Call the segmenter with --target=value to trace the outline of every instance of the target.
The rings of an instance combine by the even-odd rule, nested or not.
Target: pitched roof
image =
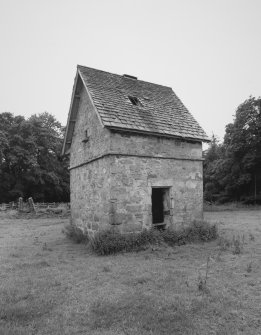
[[[105,127],[130,131],[138,131],[144,133],[148,133],[160,136],[172,136],[187,139],[203,141],[209,141],[209,138],[170,87],[155,84],[136,79],[135,77],[124,75],[119,75],[91,68],[78,65],[78,73],[89,93],[102,123]],[[69,126],[70,120],[69,120],[67,127]],[[73,133],[73,130],[68,132]]]
[[[183,104],[170,87],[163,86],[135,79],[123,75],[123,76],[102,71],[82,66],[78,66],[79,72],[87,87],[104,126],[129,130],[133,130],[164,135],[170,135],[185,138],[204,141],[208,141],[207,135]],[[135,106],[131,101],[129,97],[137,98],[139,103]]]

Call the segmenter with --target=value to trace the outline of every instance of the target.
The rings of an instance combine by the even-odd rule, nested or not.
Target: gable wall
[[[77,166],[108,151],[110,144],[110,131],[102,126],[95,111],[91,101],[87,93],[85,88],[83,87],[80,94],[80,101],[74,130],[70,152],[70,167]],[[89,141],[85,143],[82,142],[85,136],[85,130],[88,130]]]

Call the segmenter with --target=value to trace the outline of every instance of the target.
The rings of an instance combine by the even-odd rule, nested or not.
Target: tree
[[[210,144],[210,148],[206,154],[206,159],[204,165],[204,171],[205,175],[204,179],[205,197],[208,201],[218,199],[219,201],[236,200],[255,201],[259,199],[258,194],[261,193],[261,98],[250,97],[237,108],[234,122],[227,125],[223,144],[217,144],[213,137]]]
[[[0,116],[0,202],[15,200],[20,196],[27,198],[31,196],[37,201],[69,201],[69,173],[67,168],[68,162],[60,156],[64,129],[58,121],[51,115],[47,113],[32,116],[27,120],[20,116],[15,117],[10,113],[2,113]]]
[[[203,182],[204,190],[204,196],[205,200],[210,201],[215,201],[221,191],[221,187],[219,183],[219,178],[217,178],[217,174],[218,176],[222,170],[223,156],[224,155],[222,146],[219,142],[218,138],[213,133],[208,149],[203,153],[204,157],[203,170],[204,168],[204,184]]]
[[[228,193],[234,198],[238,199],[251,196],[256,198],[261,189],[260,185],[261,181],[261,98],[257,98],[251,97],[239,106],[236,112],[234,123],[227,125],[224,140],[224,144],[226,155],[232,162],[231,166],[231,170],[229,174],[231,178],[226,188]]]

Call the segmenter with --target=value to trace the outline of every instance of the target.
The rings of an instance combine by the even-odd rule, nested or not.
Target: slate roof
[[[104,126],[117,129],[139,131],[145,133],[153,133],[156,135],[165,135],[205,141],[209,140],[206,134],[173,91],[170,87],[163,86],[119,75],[82,66],[78,66],[78,70],[82,79],[87,87],[102,122]],[[133,105],[128,96],[139,98],[139,105]]]

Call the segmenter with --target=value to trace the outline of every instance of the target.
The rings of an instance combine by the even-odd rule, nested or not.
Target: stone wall
[[[114,161],[111,169],[111,198],[114,199],[115,213],[114,219],[116,223],[122,223],[121,228],[124,231],[138,230],[142,228],[149,228],[152,224],[152,204],[151,199],[152,187],[160,187],[169,188],[170,196],[170,216],[166,218],[167,220],[166,224],[175,226],[189,223],[195,219],[202,219],[203,211],[203,204],[202,161],[197,161],[149,158],[131,157],[122,157],[114,157]]]
[[[83,229],[90,233],[99,229],[103,229],[112,224],[117,225],[122,232],[139,231],[144,228],[149,228],[152,224],[152,207],[151,196],[153,187],[164,187],[169,188],[170,198],[170,215],[165,218],[165,222],[168,226],[172,225],[176,227],[190,222],[195,219],[202,219],[203,210],[202,169],[202,161],[197,161],[135,157],[113,156],[107,156],[80,167],[71,170],[71,200],[72,216],[73,222]]]
[[[71,215],[73,223],[80,227],[81,229],[90,233],[106,227],[110,222],[110,215],[111,211],[110,202],[110,171],[111,159],[107,157],[92,162],[88,164],[71,170],[70,173],[71,201]]]
[[[136,134],[132,133],[114,132],[112,137],[111,135],[110,151],[117,153],[123,153],[139,155],[148,155],[158,157],[158,156],[163,157],[191,158],[200,159],[202,158],[202,142],[197,142],[187,141],[180,139],[167,138],[141,134],[137,133]]]
[[[77,166],[108,151],[110,144],[110,131],[102,126],[95,111],[91,101],[87,93],[85,88],[83,87],[80,97],[80,102],[76,120],[75,128],[72,140],[70,151],[70,166],[72,167]],[[87,131],[88,137],[88,142],[82,142],[85,138],[85,131]]]
[[[187,223],[194,219],[202,219],[203,211],[202,152],[202,143],[193,141],[184,141],[180,139],[161,138],[153,136],[132,133],[112,132],[106,128],[102,127],[91,101],[85,89],[83,88],[76,121],[74,134],[72,139],[70,160],[71,210],[73,223],[89,233],[105,228],[113,224],[118,226],[122,232],[138,231],[144,228],[149,228],[152,224],[152,187],[168,188],[169,204],[169,214],[164,217],[164,223],[175,226]],[[86,129],[89,140],[84,142]]]

